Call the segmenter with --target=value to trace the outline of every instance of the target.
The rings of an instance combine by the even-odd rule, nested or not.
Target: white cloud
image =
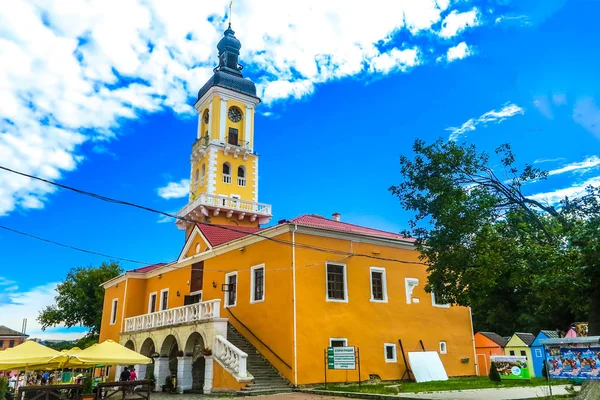
[[[497,17],[495,21],[496,24],[505,23],[515,23],[521,25],[528,25],[530,24],[529,17],[525,15],[512,15],[514,16],[507,15],[504,15]]]
[[[556,157],[558,158],[545,158],[537,159],[533,161],[533,164],[545,163],[550,162],[555,162],[564,160],[566,158],[560,157]]]
[[[442,28],[439,34],[442,38],[450,38],[455,36],[469,27],[474,27],[480,24],[480,21],[478,17],[478,12],[477,8],[474,8],[467,12],[459,13],[458,11],[454,10],[443,19]]]
[[[534,97],[533,103],[534,105],[542,115],[549,119],[553,119],[553,115],[550,102],[549,101],[547,97],[548,96],[539,96],[535,98]]]
[[[567,164],[562,167],[557,169],[551,170],[548,173],[549,176],[562,174],[568,172],[576,171],[582,173],[588,172],[589,171],[600,166],[600,157],[596,156],[591,156],[586,158],[580,162],[575,162]]]
[[[587,186],[600,186],[600,176],[596,176],[579,183],[575,183],[568,187],[559,189],[553,191],[538,193],[527,197],[543,202],[554,205],[565,199],[567,197],[571,199],[585,195]]]
[[[40,311],[47,306],[55,304],[54,298],[56,294],[55,290],[58,283],[48,283],[48,284],[31,288],[25,291],[12,291],[8,293],[2,292],[0,295],[0,305],[2,312],[2,317],[1,324],[11,328],[20,331],[23,319],[27,318],[27,328],[26,333],[32,337],[37,337],[45,339],[72,339],[81,338],[86,333],[76,332],[72,330],[67,330],[63,327],[50,328],[43,332],[41,326],[36,319]]]
[[[93,140],[95,147],[91,154],[105,151],[102,141],[115,140],[121,123],[169,108],[183,117],[193,115],[193,95],[211,74],[216,61],[216,46],[224,27],[228,0],[204,2],[185,0],[173,2],[159,1],[46,0],[31,2],[13,2],[0,15],[0,161],[4,166],[57,181],[84,161],[80,145]],[[413,35],[432,31],[447,13],[440,35],[450,37],[469,27],[479,24],[476,8],[463,14],[452,11],[448,0],[426,0],[414,1],[372,0],[367,8],[361,3],[342,0],[289,2],[262,0],[235,3],[233,25],[243,45],[241,60],[257,83],[259,93],[267,104],[289,98],[299,98],[312,94],[318,84],[363,73],[384,73],[408,70],[419,63]],[[0,171],[0,217],[17,209],[42,208],[54,187]],[[400,31],[407,32],[404,50],[379,48]]]
[[[556,105],[563,105],[567,103],[567,99],[566,95],[562,94],[554,94],[552,97],[553,103]]]
[[[459,139],[459,137],[471,131],[475,131],[478,125],[483,124],[484,126],[489,123],[500,123],[510,117],[521,114],[524,114],[525,110],[519,106],[513,103],[506,103],[500,111],[492,110],[487,112],[476,118],[471,118],[459,127],[452,127],[445,129],[451,132],[449,139],[455,141]]]
[[[577,101],[577,102],[573,111],[573,117],[574,121],[593,134],[600,139],[600,108],[596,104],[593,98],[584,98]]]
[[[446,57],[447,61],[451,62],[456,60],[465,58],[473,54],[472,48],[465,43],[466,42],[462,42],[457,45],[448,49]]]
[[[164,187],[158,188],[158,195],[165,199],[174,199],[181,198],[185,197],[189,195],[190,185],[190,179],[183,179],[178,182],[170,182]]]

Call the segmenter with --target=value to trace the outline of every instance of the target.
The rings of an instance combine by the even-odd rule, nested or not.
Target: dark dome
[[[220,56],[224,51],[232,52],[239,55],[239,51],[241,47],[241,43],[235,36],[235,32],[231,29],[230,25],[224,33],[224,37],[220,40],[217,46],[218,51]]]
[[[217,86],[227,88],[251,96],[256,97],[256,86],[251,80],[222,71],[217,70],[213,75],[203,86],[198,93],[198,100],[213,86]]]

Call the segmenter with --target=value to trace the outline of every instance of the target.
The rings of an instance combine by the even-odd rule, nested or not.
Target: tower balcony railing
[[[207,147],[210,142],[210,137],[207,135],[206,135],[199,138],[193,143],[192,148],[192,152],[195,152],[198,148],[203,147]]]
[[[170,326],[211,320],[216,318],[220,318],[220,299],[212,300],[155,312],[128,318],[125,319],[124,332],[132,332],[166,327]]]
[[[232,180],[232,179],[231,175],[225,174],[223,174],[223,183],[230,184]]]
[[[246,178],[244,177],[238,177],[237,180],[238,187],[239,186],[245,187],[246,185]]]
[[[213,209],[219,209],[235,211],[241,213],[245,213],[250,215],[255,214],[261,216],[271,216],[271,205],[267,204],[232,198],[225,196],[214,195],[206,193],[198,194],[198,197],[180,210],[177,215],[180,217],[186,217],[189,213],[202,207]]]
[[[248,149],[249,147],[249,142],[247,141],[240,140],[237,135],[235,136],[230,135],[225,138],[225,141],[227,144],[239,147],[243,149]]]

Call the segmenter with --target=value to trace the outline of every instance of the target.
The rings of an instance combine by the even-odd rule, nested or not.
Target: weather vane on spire
[[[232,6],[233,0],[231,0],[229,6],[229,27],[231,27],[231,22]]]

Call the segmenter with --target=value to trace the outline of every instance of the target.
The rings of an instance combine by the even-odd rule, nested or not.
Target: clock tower
[[[198,115],[197,139],[192,146],[190,192],[188,204],[178,212],[179,216],[215,224],[256,227],[260,224],[268,223],[272,216],[271,205],[258,202],[258,156],[254,150],[254,117],[255,107],[260,103],[254,83],[242,75],[243,66],[239,64],[239,52],[241,45],[230,25],[217,45],[219,63],[211,77],[198,92],[198,99],[195,105]],[[179,219],[176,226],[189,232],[190,224]]]

